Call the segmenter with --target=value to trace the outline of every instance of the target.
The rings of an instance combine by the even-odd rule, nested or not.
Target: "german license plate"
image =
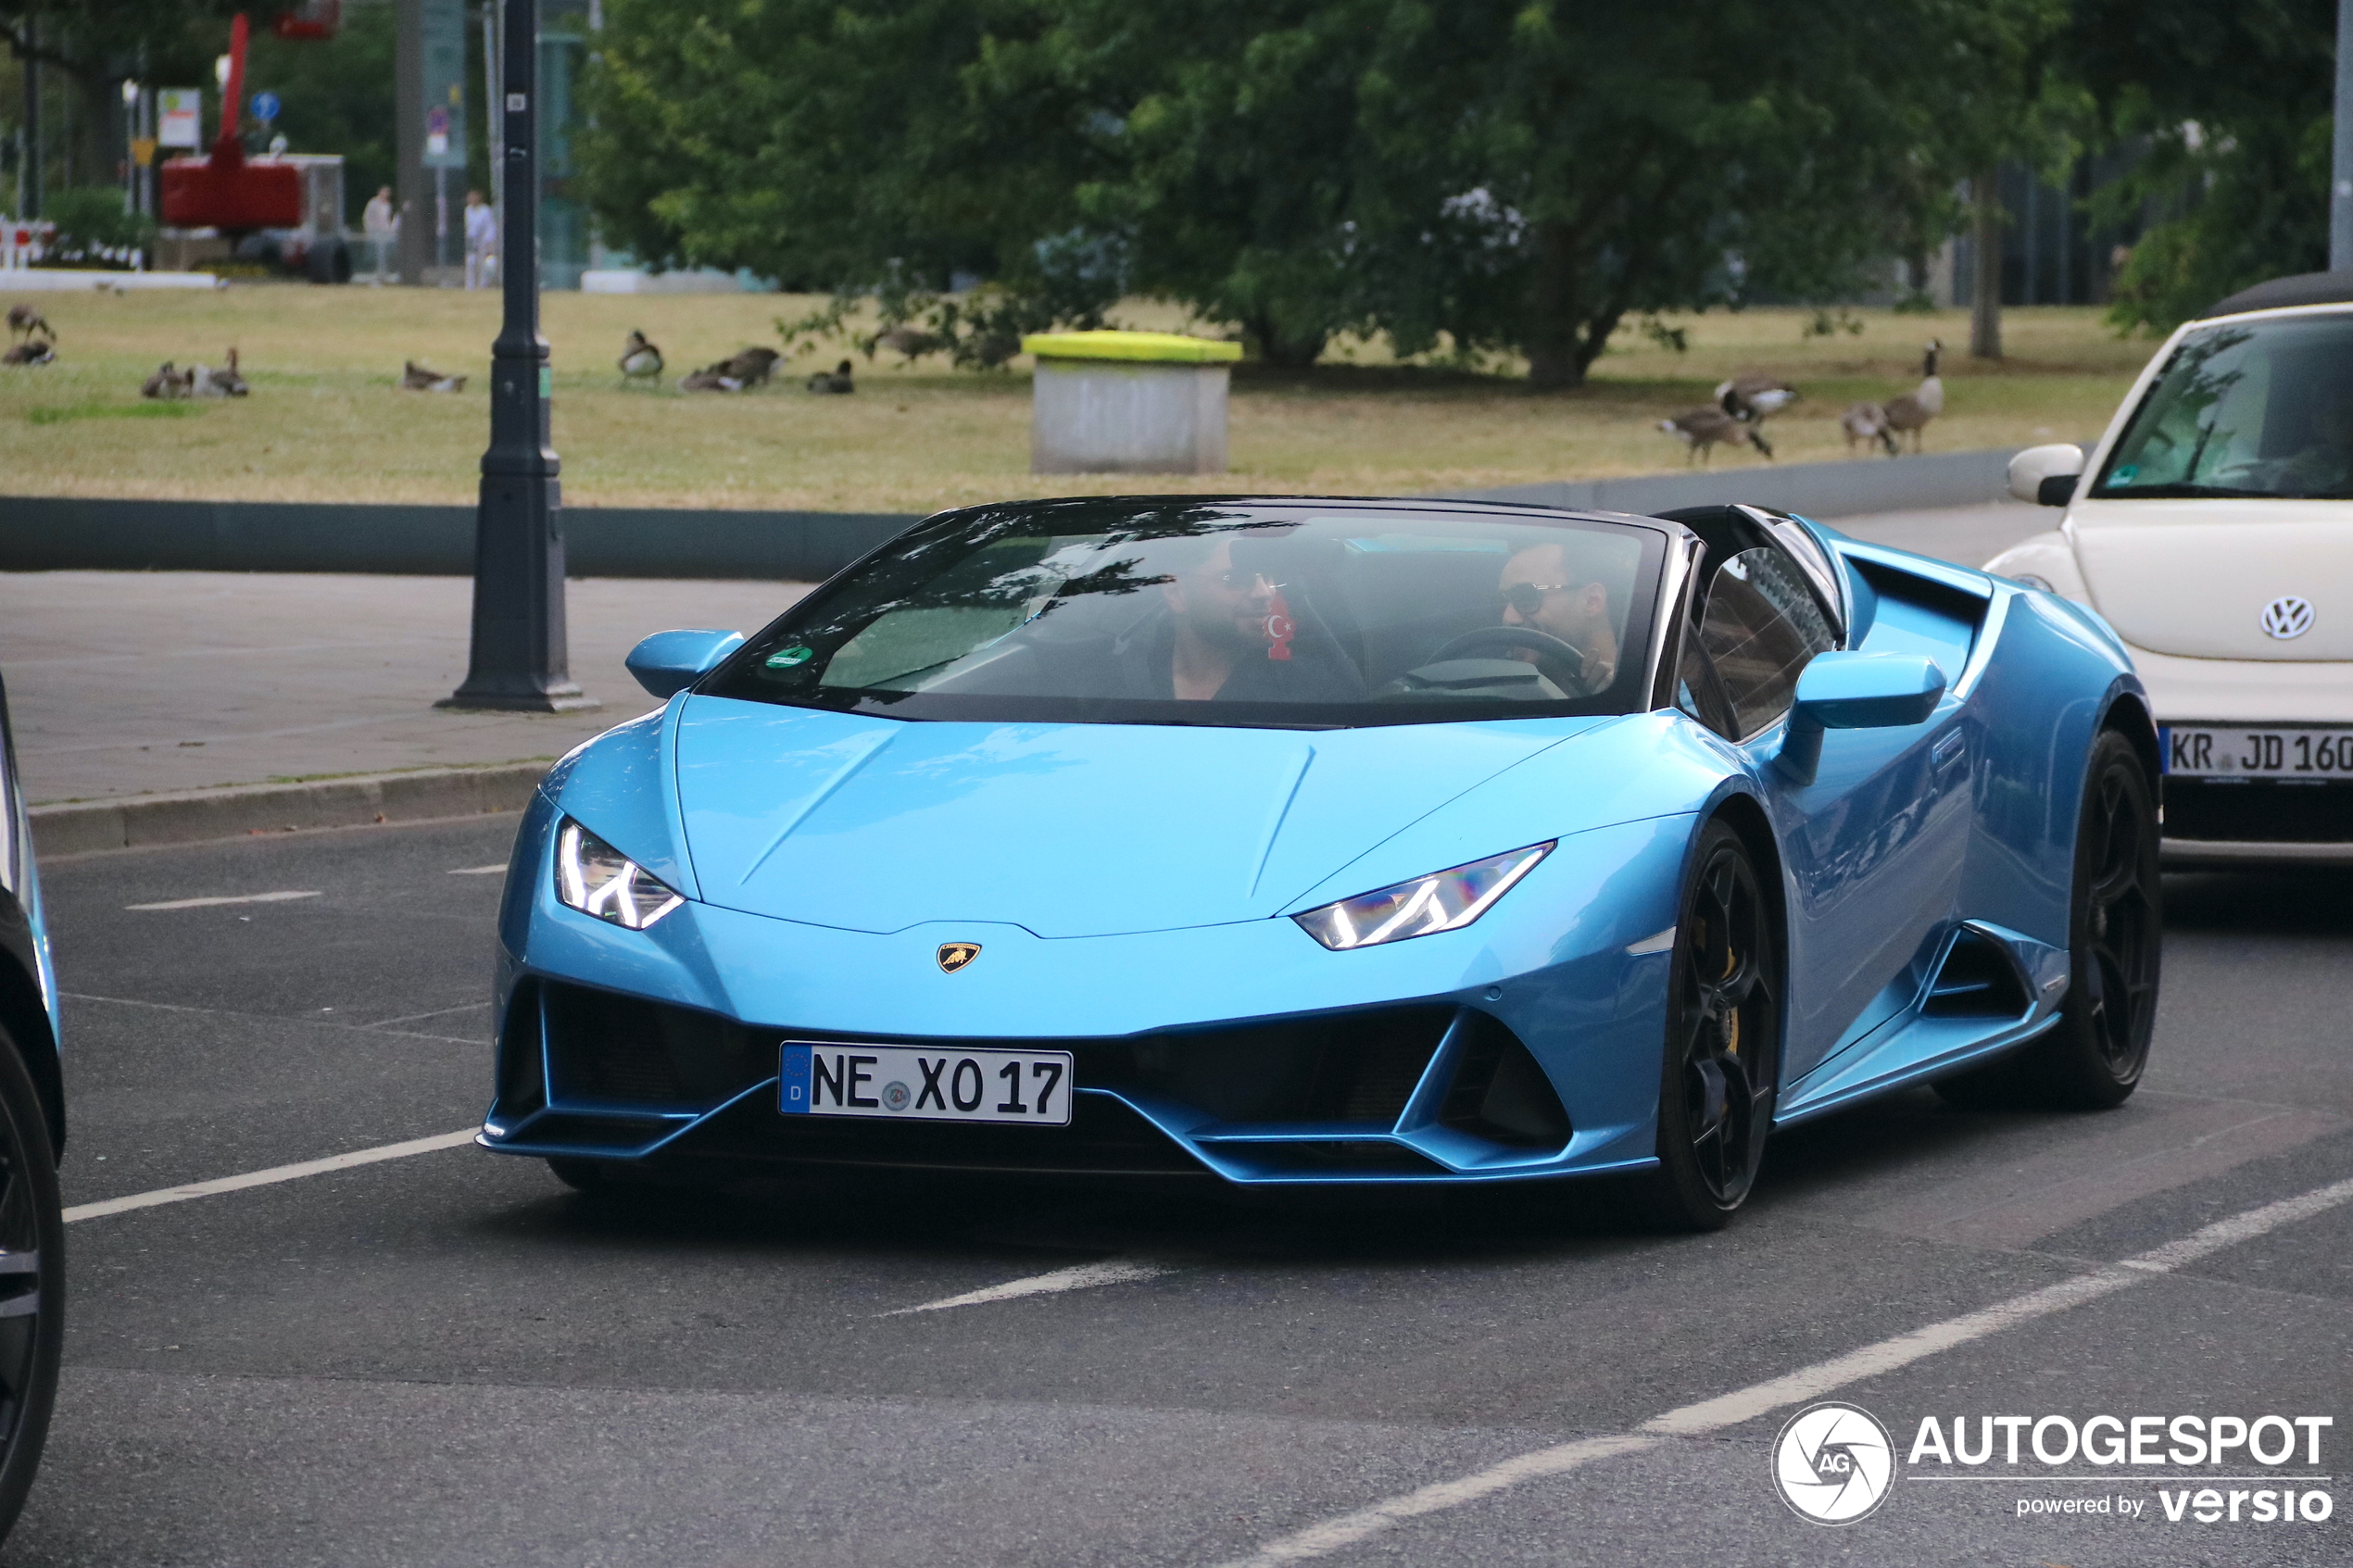
[[[779,1107],[784,1114],[1063,1126],[1071,1123],[1072,1055],[1062,1051],[971,1049],[787,1041],[781,1047]]]
[[[2171,725],[2158,728],[2164,772],[2185,777],[2290,778],[2353,781],[2353,728],[2253,728]]]

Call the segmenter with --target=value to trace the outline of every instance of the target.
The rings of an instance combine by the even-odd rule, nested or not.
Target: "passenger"
[[[1578,649],[1584,663],[1573,683],[1554,677],[1570,697],[1588,696],[1607,689],[1615,681],[1619,649],[1606,585],[1580,569],[1562,544],[1548,543],[1521,549],[1505,563],[1498,583],[1502,623],[1543,632]],[[1513,649],[1513,656],[1528,662],[1540,662],[1541,656],[1535,649]]]
[[[2309,426],[2314,440],[2305,447],[2278,464],[2267,488],[2279,495],[2342,498],[2353,493],[2353,387],[2340,382],[2321,391],[2312,400]],[[2231,476],[2217,475],[2217,483],[2228,483]]]
[[[1161,540],[1151,552],[1149,566],[1168,574],[1159,582],[1163,601],[1114,646],[1119,696],[1146,698],[1302,703],[1357,701],[1364,696],[1362,677],[1316,626],[1298,626],[1281,587],[1260,570],[1235,567],[1230,538]]]

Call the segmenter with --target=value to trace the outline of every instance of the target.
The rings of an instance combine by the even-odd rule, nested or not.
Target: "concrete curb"
[[[44,858],[132,848],[235,839],[261,834],[454,818],[521,810],[547,770],[547,762],[528,762],[483,767],[442,769],[283,784],[263,784],[36,807],[29,811],[35,849]]]

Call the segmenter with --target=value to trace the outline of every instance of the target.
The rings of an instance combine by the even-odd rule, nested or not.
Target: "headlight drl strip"
[[[1345,950],[1459,929],[1474,922],[1553,848],[1557,841],[1548,841],[1450,869],[1315,909],[1292,917],[1299,925],[1327,949]]]
[[[576,910],[631,930],[645,930],[685,901],[675,891],[576,822],[566,818],[558,832],[556,861],[556,890],[560,902]]]

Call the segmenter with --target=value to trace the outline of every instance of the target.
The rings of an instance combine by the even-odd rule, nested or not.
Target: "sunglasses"
[[[1542,608],[1545,596],[1549,592],[1576,586],[1570,583],[1545,584],[1529,583],[1516,583],[1498,589],[1499,603],[1525,617],[1533,617]]]

